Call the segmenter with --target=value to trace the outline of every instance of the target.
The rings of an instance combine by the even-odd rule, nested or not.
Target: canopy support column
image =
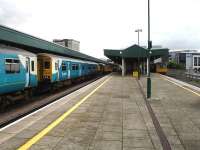
[[[125,60],[126,59],[122,58],[122,76],[125,76],[126,70],[126,65]]]

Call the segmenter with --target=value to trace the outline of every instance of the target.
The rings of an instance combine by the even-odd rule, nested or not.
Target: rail
[[[193,79],[200,80],[200,74],[199,73],[189,72],[185,72],[186,78]]]

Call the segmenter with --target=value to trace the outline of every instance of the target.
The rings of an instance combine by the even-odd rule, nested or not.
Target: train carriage
[[[157,58],[159,59],[155,59],[153,63],[152,65],[151,63],[151,70],[154,72],[162,74],[166,74],[168,70],[167,67],[167,62],[163,61],[163,58]]]
[[[61,56],[58,56],[50,54],[40,53],[42,54],[38,54],[38,79],[40,82],[44,82],[53,83],[59,81],[63,81],[69,79],[74,79],[78,78],[92,74],[96,73],[96,71],[97,63],[70,58]]]
[[[46,53],[42,53],[36,54],[20,49],[7,46],[0,45],[0,110],[6,106],[6,105],[15,101],[23,98],[27,99],[31,98],[32,93],[39,92],[44,92],[48,91],[52,89],[57,89],[64,85],[68,85],[72,83],[72,81],[78,82],[94,75],[99,74],[97,73],[104,68],[98,69],[98,63],[61,56]]]
[[[37,62],[37,56],[34,54],[20,49],[9,47],[2,47],[4,46],[0,47],[0,95],[19,91],[23,91],[27,89],[30,89],[37,86],[38,81],[37,80],[37,66],[36,68]]]

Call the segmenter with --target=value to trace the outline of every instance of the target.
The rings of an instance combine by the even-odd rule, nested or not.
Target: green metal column
[[[150,40],[150,0],[148,0],[148,69],[147,84],[147,98],[151,98],[151,85],[150,70],[150,57],[152,45],[152,42]]]

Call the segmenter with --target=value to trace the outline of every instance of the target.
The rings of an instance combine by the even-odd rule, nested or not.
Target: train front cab
[[[168,69],[167,70],[167,65],[163,63],[157,63],[155,64],[156,66],[156,73],[165,74],[166,74]]]
[[[103,73],[104,65],[102,64],[98,64],[97,66],[97,70],[98,74],[102,74]]]

